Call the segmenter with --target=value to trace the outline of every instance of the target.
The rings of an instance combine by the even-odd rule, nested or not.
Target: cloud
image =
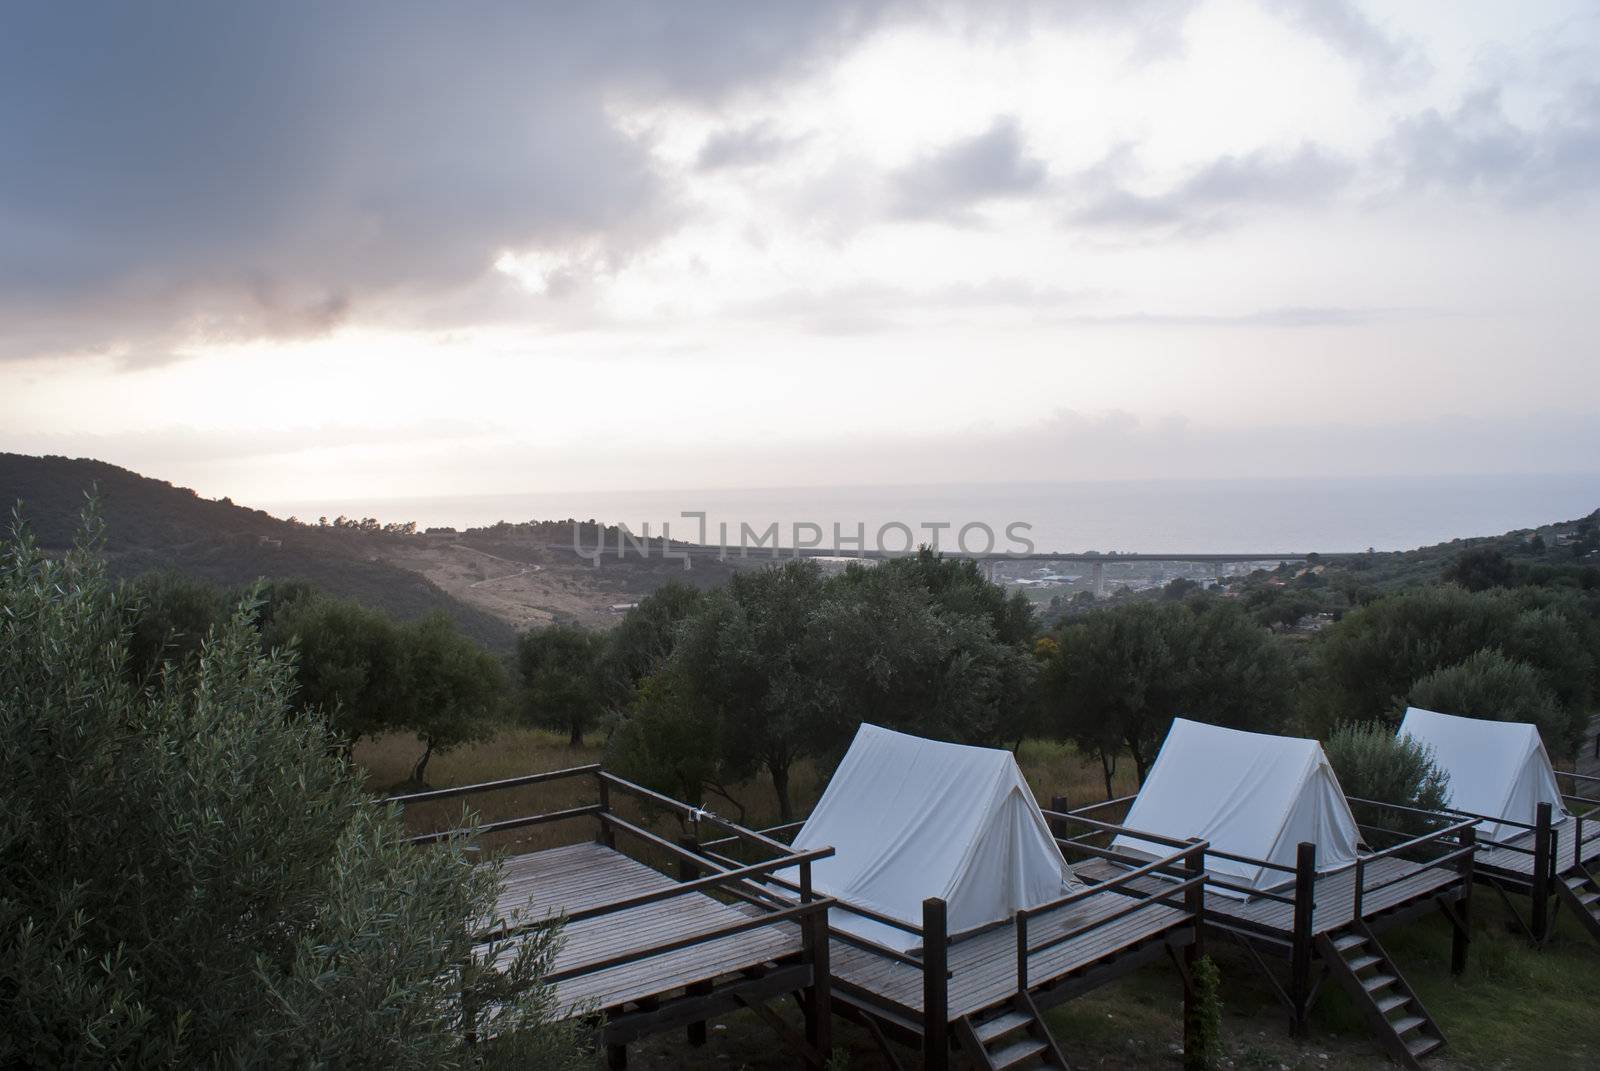
[[[1233,226],[1262,209],[1299,205],[1326,199],[1340,192],[1356,173],[1354,165],[1307,141],[1288,154],[1259,150],[1243,155],[1224,155],[1198,168],[1171,188],[1157,193],[1137,193],[1124,179],[1133,168],[1131,147],[1117,147],[1102,162],[1082,172],[1068,184],[1077,192],[1076,206],[1069,211],[1069,220],[1078,225],[1135,231],[1154,229],[1183,233],[1207,233]]]
[[[950,143],[890,176],[898,214],[912,218],[968,221],[973,208],[987,201],[1027,196],[1043,190],[1048,179],[1045,162],[1027,154],[1017,120],[1012,116],[998,116],[984,133]]]
[[[1362,67],[1367,81],[1379,88],[1395,89],[1414,85],[1426,79],[1431,72],[1431,65],[1416,44],[1407,38],[1389,32],[1374,22],[1351,0],[1266,0],[1266,7],[1300,30],[1321,40]]]
[[[861,280],[845,285],[816,290],[796,289],[781,292],[732,310],[734,314],[748,319],[794,323],[812,334],[831,335],[867,334],[902,327],[906,320],[960,314],[1009,313],[1035,316],[1078,306],[1092,295],[1089,291],[1042,286],[1022,278],[995,277],[979,282],[954,284],[924,289],[907,288],[879,280]]]
[[[1397,173],[1404,185],[1412,190],[1453,189],[1490,194],[1514,205],[1534,205],[1567,198],[1588,196],[1600,187],[1600,83],[1590,82],[1571,87],[1538,126],[1519,126],[1505,113],[1497,90],[1480,90],[1447,114],[1433,108],[1398,121],[1378,156]]]
[[[446,305],[487,278],[504,250],[598,248],[603,259],[618,264],[677,226],[679,193],[653,162],[648,133],[619,129],[613,109],[618,101],[676,99],[707,107],[730,93],[805,75],[867,33],[895,4],[740,2],[675,5],[670,13],[645,0],[608,0],[584,5],[485,4],[470,15],[433,3],[277,4],[237,8],[195,2],[164,8],[29,6],[10,12],[0,43],[0,357],[94,351],[156,361],[198,343],[319,334],[351,319],[406,315],[417,306]]]
[[[703,143],[696,160],[696,166],[700,172],[749,167],[770,163],[795,146],[801,139],[783,136],[775,131],[770,123],[759,122],[747,126],[723,130],[713,134]]]

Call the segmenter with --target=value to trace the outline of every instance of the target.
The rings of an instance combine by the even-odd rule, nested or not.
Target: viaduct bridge
[[[1157,553],[1085,552],[971,552],[955,549],[939,551],[946,558],[975,561],[992,580],[996,565],[1005,561],[1089,565],[1095,596],[1103,595],[1105,566],[1144,562],[1170,562],[1200,564],[1260,563],[1274,565],[1281,563],[1306,561],[1313,556],[1311,552],[1161,552]],[[630,540],[631,548],[624,552],[622,540],[617,542],[616,557],[632,554],[646,557],[655,556],[684,561],[686,568],[694,558],[715,558],[720,560],[802,558],[882,560],[913,556],[918,550],[892,550],[852,547],[848,551],[822,546],[808,547],[742,546],[665,541],[646,537],[642,540]],[[598,566],[601,556],[611,554],[611,548],[602,546],[582,555]],[[1320,557],[1342,556],[1322,551]],[[550,549],[577,550],[573,547],[554,547]]]

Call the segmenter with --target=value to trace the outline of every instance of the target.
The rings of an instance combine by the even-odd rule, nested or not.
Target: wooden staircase
[[[1389,1056],[1404,1067],[1418,1068],[1420,1060],[1445,1045],[1444,1035],[1366,925],[1359,921],[1317,937],[1318,950],[1332,976],[1337,979],[1360,1009]]]
[[[962,1047],[976,1066],[984,1071],[1003,1071],[1026,1068],[1044,1071],[1069,1071],[1069,1066],[1049,1032],[1037,1007],[1028,994],[1022,993],[1005,1004],[957,1019],[957,1035]]]
[[[1577,866],[1571,871],[1560,876],[1556,884],[1557,899],[1570,908],[1579,922],[1596,940],[1600,940],[1600,883],[1585,867]]]

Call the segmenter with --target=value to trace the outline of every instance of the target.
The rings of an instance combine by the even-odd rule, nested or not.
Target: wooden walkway
[[[1191,925],[1187,913],[1156,903],[1029,957],[1030,987],[1047,989],[1050,985],[1101,963],[1123,952]],[[1018,993],[1016,929],[1012,924],[1002,924],[961,939],[952,939],[948,951],[949,985],[948,1012],[951,1021],[1012,999]],[[904,1015],[919,1018],[923,1015],[923,971],[835,938],[831,943],[831,962],[835,989],[888,1002]],[[1061,909],[1031,917],[1028,926],[1032,944],[1089,924],[1129,905],[1131,898],[1111,892]]]
[[[776,924],[568,979],[557,985],[557,1005],[563,1017],[613,1009],[800,953],[802,945],[800,926],[788,922]],[[595,907],[676,886],[675,880],[613,849],[598,844],[584,843],[512,857],[506,861],[505,878],[497,909],[502,918],[521,910],[524,922]],[[678,938],[712,932],[751,916],[702,893],[690,892],[670,899],[568,924],[562,929],[563,943],[552,969],[559,972]]]
[[[1369,888],[1397,878],[1395,884],[1369,891],[1363,897],[1362,916],[1368,920],[1433,895],[1461,882],[1461,876],[1451,869],[1429,868],[1393,856],[1375,860],[1366,867],[1366,883]],[[1294,903],[1261,896],[1244,899],[1213,890],[1206,897],[1206,914],[1211,925],[1232,923],[1271,935],[1292,935],[1294,922]],[[1314,885],[1312,935],[1333,932],[1354,922],[1354,868],[1318,876]],[[1074,864],[1075,871],[1083,880],[1098,882],[1117,879],[1125,869],[1106,860],[1093,860]],[[1139,887],[1156,892],[1169,883],[1158,877],[1143,878]],[[1292,880],[1284,887],[1272,891],[1292,900],[1294,888]]]

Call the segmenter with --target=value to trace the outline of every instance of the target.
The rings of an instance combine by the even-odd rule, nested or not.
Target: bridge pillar
[[[1104,573],[1104,563],[1097,561],[1092,564],[1092,581],[1093,593],[1096,599],[1104,598],[1105,594]]]

